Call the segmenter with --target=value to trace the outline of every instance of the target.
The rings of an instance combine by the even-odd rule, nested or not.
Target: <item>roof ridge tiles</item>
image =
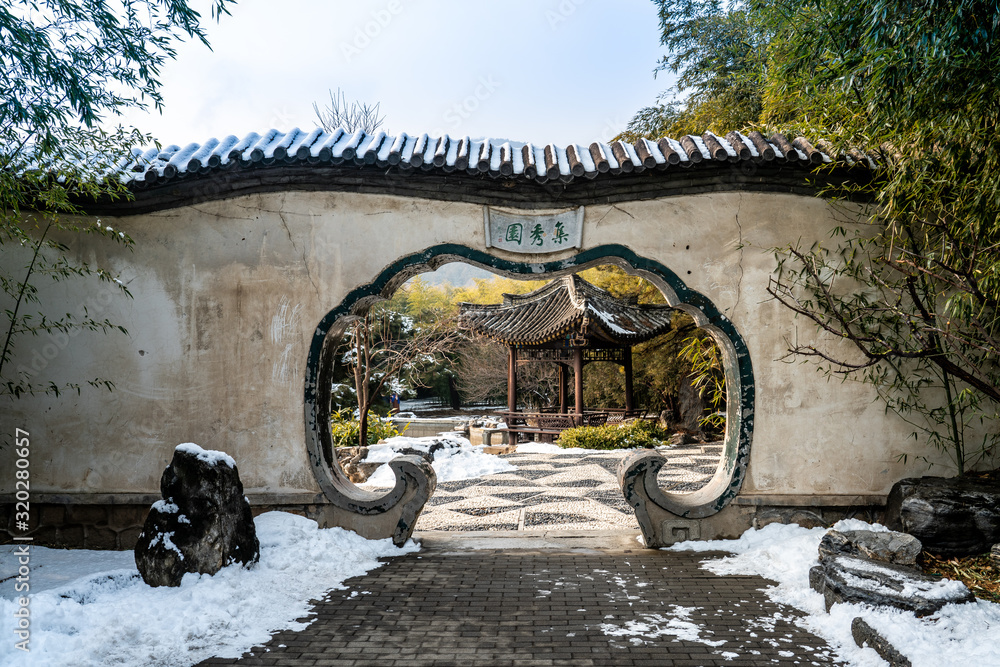
[[[288,157],[303,161],[308,160],[311,156],[311,147],[318,142],[325,132],[322,127],[318,127],[307,133],[303,132],[287,149]]]
[[[285,134],[277,133],[274,140],[269,144],[264,152],[264,157],[281,159],[287,155],[287,149],[300,135],[304,134],[299,128],[295,128]]]
[[[456,155],[454,165],[456,169],[461,170],[467,169],[469,164],[471,141],[470,137],[464,136],[460,141],[456,149]]]
[[[248,146],[241,157],[244,162],[259,162],[263,160],[265,156],[265,150],[279,132],[273,128],[268,130],[255,141],[252,145]]]
[[[756,129],[745,134],[734,130],[722,136],[710,131],[697,135],[651,139],[641,137],[632,142],[617,140],[565,145],[524,143],[504,139],[417,135],[354,131],[316,127],[308,132],[297,128],[284,133],[272,128],[261,134],[252,132],[242,137],[232,135],[183,146],[171,145],[158,149],[137,149],[117,167],[122,181],[148,185],[231,166],[238,161],[241,166],[266,166],[279,161],[286,163],[342,163],[350,161],[359,166],[397,166],[404,170],[418,167],[423,170],[464,171],[499,178],[523,178],[543,182],[556,180],[566,183],[578,178],[594,179],[602,174],[638,174],[651,168],[666,169],[676,166],[708,168],[721,162],[791,162],[807,169],[836,161],[847,166],[876,166],[870,155],[855,150],[836,156],[829,155],[830,147],[821,141],[811,142],[801,135],[791,139],[778,132],[767,138]]]

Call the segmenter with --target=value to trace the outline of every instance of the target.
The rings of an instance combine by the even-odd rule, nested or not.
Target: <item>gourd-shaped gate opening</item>
[[[747,346],[730,321],[703,295],[688,288],[676,274],[655,259],[640,257],[624,246],[610,245],[583,251],[570,258],[548,263],[516,262],[457,244],[444,244],[393,261],[371,283],[356,288],[317,324],[308,356],[304,402],[307,448],[313,472],[330,504],[319,519],[323,526],[339,525],[373,538],[391,537],[399,545],[411,536],[417,517],[435,489],[434,471],[422,458],[402,456],[389,463],[396,475],[396,485],[386,493],[376,493],[356,486],[346,477],[335,456],[330,424],[332,377],[336,350],[346,329],[375,303],[388,298],[411,277],[458,260],[507,277],[562,279],[562,284],[576,283],[571,274],[597,265],[613,264],[654,284],[665,296],[667,306],[687,313],[717,343],[723,360],[727,390],[725,439],[719,465],[710,481],[695,492],[683,494],[662,492],[656,484],[656,474],[665,460],[650,450],[637,452],[624,461],[619,476],[627,500],[634,508],[648,546],[656,546],[656,534],[670,517],[696,519],[710,516],[725,507],[739,492],[748,462],[753,429],[754,395],[753,371]],[[573,412],[585,420],[581,404]]]

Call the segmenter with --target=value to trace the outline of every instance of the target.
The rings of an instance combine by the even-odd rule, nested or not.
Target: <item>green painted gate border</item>
[[[754,420],[755,388],[752,363],[746,343],[731,321],[705,296],[689,287],[672,271],[661,263],[638,255],[625,246],[613,244],[592,248],[565,259],[542,263],[506,260],[459,244],[440,244],[401,258],[389,265],[370,283],[353,290],[321,320],[314,333],[308,356],[304,392],[306,445],[314,474],[325,494],[333,503],[351,511],[369,515],[384,511],[399,501],[400,485],[382,497],[361,489],[349,482],[333,461],[330,427],[329,390],[333,348],[330,333],[341,318],[356,316],[359,310],[390,295],[403,282],[432,264],[441,265],[445,256],[450,261],[463,261],[507,274],[542,277],[547,274],[562,274],[607,260],[625,261],[631,268],[661,279],[674,293],[678,302],[670,304],[690,312],[700,311],[709,326],[720,332],[731,345],[735,364],[727,364],[727,382],[738,381],[739,410],[729,412],[724,460],[720,470],[725,479],[721,485],[710,483],[717,491],[693,504],[681,516],[706,516],[720,511],[740,492],[749,460]],[[684,499],[686,494],[668,494],[673,499]],[[739,423],[734,430],[730,423],[734,415]],[[343,331],[347,322],[337,326]]]

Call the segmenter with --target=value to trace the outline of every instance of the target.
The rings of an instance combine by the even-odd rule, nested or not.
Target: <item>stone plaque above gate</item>
[[[534,254],[551,253],[582,246],[584,207],[555,214],[540,214],[510,213],[496,210],[484,205],[484,219],[487,248],[494,247],[512,252]]]

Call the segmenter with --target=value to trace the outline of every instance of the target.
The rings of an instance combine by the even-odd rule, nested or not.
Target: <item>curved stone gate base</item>
[[[355,532],[368,539],[380,539],[391,538],[395,546],[402,546],[411,536],[420,513],[432,495],[436,486],[436,475],[431,465],[420,456],[403,456],[388,462],[396,477],[396,489],[403,489],[398,498],[391,492],[394,501],[367,511],[343,502],[343,496],[338,497],[340,501],[317,507],[312,519],[316,520],[320,528],[340,527]]]
[[[806,528],[827,527],[844,518],[860,518],[869,522],[881,521],[884,513],[885,501],[883,496],[813,497],[811,505],[783,504],[780,498],[770,498],[771,505],[754,498],[744,502],[738,497],[720,511],[709,515],[688,511],[664,493],[657,484],[657,475],[668,459],[653,450],[640,450],[622,460],[618,472],[618,481],[627,502],[635,511],[644,546],[655,549],[690,540],[735,539],[750,527],[759,529],[772,523],[797,524]]]

